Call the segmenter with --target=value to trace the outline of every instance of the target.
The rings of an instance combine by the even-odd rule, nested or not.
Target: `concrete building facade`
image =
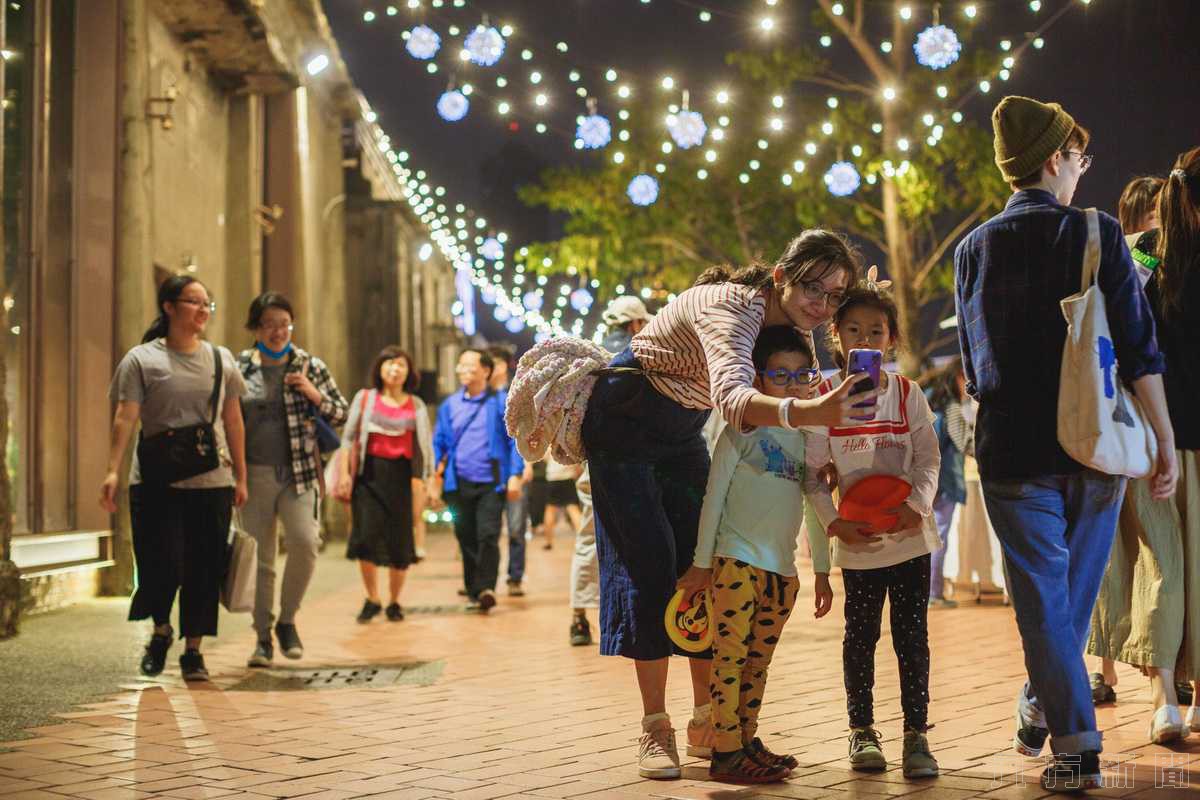
[[[107,459],[111,407],[106,393],[114,365],[153,319],[157,283],[173,273],[188,272],[203,281],[219,304],[208,337],[237,351],[252,340],[243,327],[248,301],[267,287],[288,294],[296,309],[296,341],[328,362],[346,394],[362,385],[364,368],[381,345],[400,342],[436,380],[429,382],[429,395],[452,389],[456,334],[449,309],[454,289],[453,271],[426,243],[427,233],[402,201],[403,189],[387,163],[377,163],[367,105],[352,84],[317,0],[27,0],[3,5],[3,242],[0,440],[6,444],[0,479],[0,636],[13,625],[15,610],[52,608],[82,595],[127,593],[134,581],[126,505],[111,519],[96,502]]]

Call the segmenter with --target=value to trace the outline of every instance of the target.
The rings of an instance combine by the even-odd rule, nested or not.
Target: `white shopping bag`
[[[240,520],[235,516],[230,525],[228,544],[228,558],[226,574],[221,588],[221,602],[228,611],[235,613],[245,613],[253,610],[256,586],[257,560],[257,541],[240,528]]]
[[[1057,414],[1057,431],[1060,444],[1071,457],[1088,467],[1107,474],[1141,478],[1153,473],[1157,454],[1157,442],[1137,400],[1124,386],[1118,374],[1115,351],[1108,322],[1104,296],[1096,280],[1100,261],[1099,217],[1094,207],[1086,210],[1088,235],[1083,264],[1080,292],[1061,300],[1061,307],[1067,322],[1067,335],[1063,351]]]

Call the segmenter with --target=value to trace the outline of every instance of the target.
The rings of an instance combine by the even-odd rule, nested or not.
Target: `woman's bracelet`
[[[787,397],[781,401],[778,407],[779,413],[779,420],[780,426],[788,430],[797,430],[800,426],[791,424],[789,416],[791,407],[795,400],[793,397]]]

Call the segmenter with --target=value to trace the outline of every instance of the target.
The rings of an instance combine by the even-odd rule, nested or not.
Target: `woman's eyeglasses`
[[[197,308],[207,308],[210,313],[215,313],[217,309],[217,305],[215,301],[204,301],[188,298],[180,298],[174,302],[190,305]]]
[[[774,386],[785,387],[794,383],[801,386],[806,386],[818,382],[821,377],[820,371],[814,368],[800,369],[793,371],[781,368],[773,370],[760,370],[759,373],[765,381],[770,381]]]
[[[835,309],[839,308],[844,304],[846,297],[845,293],[841,291],[826,292],[820,283],[800,281],[799,285],[805,298],[811,301],[821,301],[827,306]]]
[[[294,330],[294,324],[289,322],[279,323],[266,323],[264,322],[259,324],[259,329],[267,333],[272,333],[278,331],[285,331],[291,334]]]

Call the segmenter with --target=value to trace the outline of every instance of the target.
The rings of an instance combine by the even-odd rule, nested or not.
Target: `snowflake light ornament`
[[[529,291],[523,297],[522,301],[524,308],[528,311],[538,311],[543,307],[544,303],[543,294],[539,291]]]
[[[604,148],[611,140],[611,125],[608,119],[601,115],[593,113],[582,118],[577,126],[576,137],[582,143],[584,148],[593,149]]]
[[[962,46],[955,32],[947,26],[939,24],[927,28],[918,34],[914,47],[917,60],[920,64],[935,70],[944,69],[958,60]]]
[[[409,32],[406,48],[409,54],[415,58],[422,60],[432,59],[440,49],[441,41],[439,34],[430,27],[423,25],[418,25]]]
[[[502,34],[494,27],[485,26],[481,24],[474,29],[464,40],[464,47],[471,62],[481,66],[491,66],[498,62],[505,49],[505,40]]]
[[[579,288],[570,293],[569,302],[573,309],[580,313],[586,313],[593,303],[593,295],[585,288]]]
[[[704,140],[707,128],[702,115],[698,112],[685,109],[669,116],[667,120],[668,131],[675,142],[681,149],[687,149],[701,144]]]
[[[495,261],[503,258],[504,254],[503,245],[494,237],[488,237],[479,248],[479,253],[482,257],[491,261]]]
[[[459,90],[448,90],[440,96],[437,105],[438,114],[445,120],[449,122],[457,122],[464,118],[469,111],[470,103],[466,96]]]
[[[824,176],[824,181],[831,194],[841,197],[847,196],[855,192],[861,184],[860,174],[852,163],[845,161],[838,161],[831,165]]]
[[[652,176],[644,173],[636,176],[629,183],[627,189],[627,195],[634,204],[640,206],[648,206],[656,202],[659,192],[659,182]]]
[[[525,322],[521,316],[513,316],[505,322],[505,328],[511,333],[520,333],[525,327]]]

